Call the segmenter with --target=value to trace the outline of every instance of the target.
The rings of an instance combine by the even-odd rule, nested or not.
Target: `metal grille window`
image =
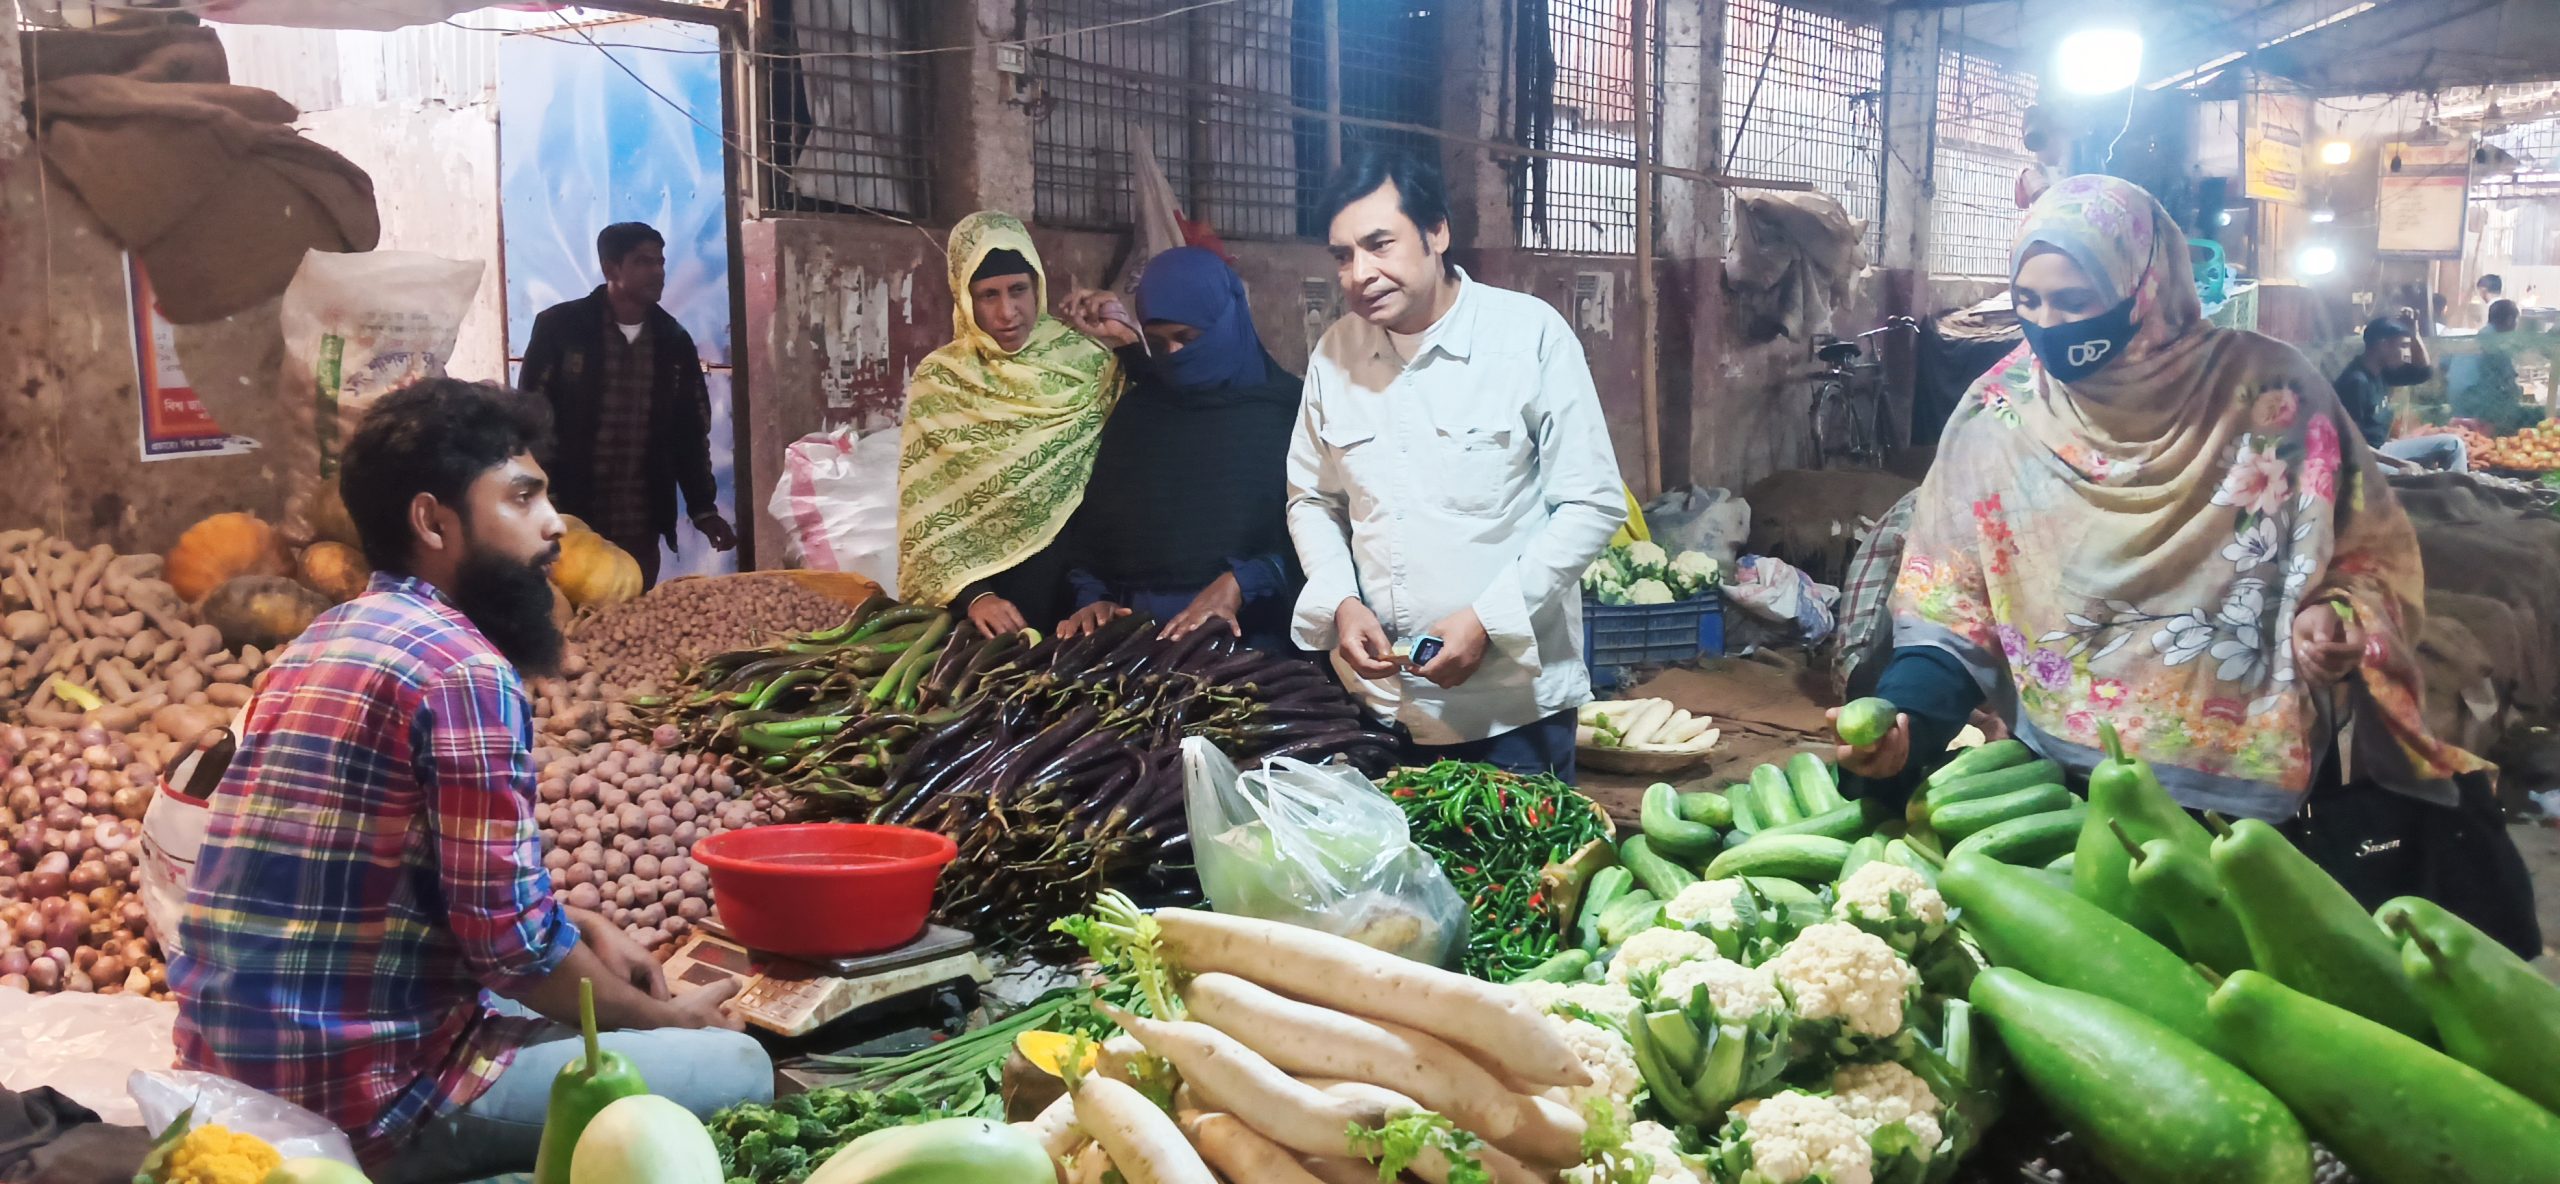
[[[1727,172],[1772,179],[1805,181],[1841,203],[1850,217],[1866,220],[1869,250],[1880,243],[1882,42],[1880,30],[1767,0],[1727,0],[1722,104]]]
[[[2482,138],[2482,143],[2503,149],[2517,160],[2519,168],[2512,173],[2494,176],[2475,175],[2471,196],[2482,200],[2560,197],[2560,119],[2546,119],[2522,124]]]
[[[1941,274],[2004,278],[2020,212],[2014,203],[2018,171],[2035,159],[2022,145],[2024,112],[2036,100],[2036,78],[1955,50],[1941,53],[1929,257],[1929,270]]]
[[[1544,33],[1551,59],[1551,84],[1543,95],[1528,96],[1546,107],[1545,148],[1627,160],[1635,157],[1635,128],[1630,0],[1546,0]],[[1533,161],[1528,183],[1533,189],[1521,206],[1520,242],[1531,248],[1564,252],[1631,254],[1635,249],[1636,179],[1633,167],[1561,160]]]
[[[926,57],[920,54],[928,0],[768,0],[758,59],[766,107],[760,154],[766,163],[762,192],[766,209],[790,212],[882,212],[913,217],[928,211]]]

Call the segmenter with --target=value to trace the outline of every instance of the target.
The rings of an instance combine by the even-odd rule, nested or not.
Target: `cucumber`
[[[1680,890],[1697,881],[1696,874],[1678,865],[1654,849],[1649,839],[1641,834],[1625,839],[1620,846],[1620,859],[1642,886],[1658,900],[1667,901],[1677,896]]]
[[[1751,786],[1746,783],[1736,783],[1727,787],[1723,795],[1727,801],[1731,817],[1731,826],[1734,831],[1747,834],[1759,831],[1764,825],[1757,807],[1756,796]]]
[[[2068,808],[2012,819],[1992,825],[1961,841],[1948,855],[1949,862],[1969,852],[1976,852],[2003,863],[2040,868],[2077,847],[2077,831],[2087,813],[2087,803],[2076,801]]]
[[[1778,765],[1764,764],[1753,769],[1750,781],[1756,814],[1764,828],[1803,820],[1805,815],[1797,806],[1792,788],[1783,770]]]
[[[1700,862],[1716,851],[1721,837],[1715,827],[1681,817],[1678,794],[1668,783],[1656,782],[1645,790],[1641,798],[1640,821],[1642,834],[1653,850],[1670,859],[1685,862]]]
[[[1622,939],[1621,935],[1629,919],[1650,906],[1660,904],[1650,892],[1640,887],[1629,890],[1601,912],[1598,918],[1597,932],[1603,945],[1615,945]]]
[[[1894,727],[1898,713],[1896,706],[1889,700],[1877,697],[1866,697],[1848,703],[1840,709],[1835,720],[1835,731],[1841,743],[1855,747],[1871,745],[1881,741]]]
[[[2006,739],[1967,749],[1929,774],[1923,784],[1932,788],[1951,781],[2024,763],[2036,758],[2032,750],[2020,740]]]
[[[1711,880],[1741,875],[1774,877],[1808,883],[1827,883],[1835,880],[1851,846],[1846,840],[1811,833],[1771,837],[1723,852],[1708,867],[1704,875]]]
[[[1804,816],[1809,818],[1837,809],[1847,801],[1838,790],[1832,771],[1819,756],[1812,753],[1798,753],[1788,761],[1786,771],[1795,803]]]
[[[1781,826],[1766,828],[1754,834],[1729,837],[1724,846],[1728,851],[1746,844],[1794,835],[1812,834],[1848,841],[1854,841],[1866,836],[1870,829],[1865,816],[1865,807],[1859,803],[1848,803],[1817,816]]]
[[[1884,861],[1913,870],[1934,885],[1939,873],[1939,864],[1919,849],[1902,839],[1893,839],[1886,843],[1883,857]]]
[[[1514,982],[1575,982],[1581,979],[1584,969],[1590,965],[1593,956],[1589,951],[1575,948],[1563,950],[1512,980]]]
[[[1870,834],[1853,842],[1849,853],[1842,865],[1840,876],[1845,881],[1866,864],[1883,858],[1887,841],[1883,836]]]
[[[1959,843],[1964,839],[1997,823],[2067,808],[2078,800],[2060,784],[2044,784],[2016,790],[1991,797],[1957,802],[1932,811],[1928,825],[1943,839]]]
[[[2076,852],[2068,853],[2046,865],[2044,870],[2068,876],[2074,873],[2076,861]]]
[[[1623,944],[1630,936],[1661,925],[1665,905],[1661,900],[1646,900],[1623,912],[1605,919],[1601,930],[1604,943],[1612,947]]]
[[[2049,760],[2036,761],[1941,784],[1926,791],[1922,814],[1934,828],[1934,818],[1938,811],[1952,805],[1995,797],[2018,790],[2046,784],[2057,784],[2063,782],[2063,771],[2059,763]]]
[[[1712,792],[1692,792],[1678,795],[1679,813],[1686,820],[1723,829],[1734,826],[1734,806],[1725,795]]]
[[[1790,879],[1754,875],[1742,877],[1746,884],[1764,900],[1772,904],[1790,907],[1819,907],[1820,899],[1811,887]]]
[[[1608,908],[1628,893],[1633,888],[1633,876],[1623,865],[1613,864],[1595,872],[1585,888],[1574,931],[1578,944],[1587,949],[1598,948],[1600,919]]]

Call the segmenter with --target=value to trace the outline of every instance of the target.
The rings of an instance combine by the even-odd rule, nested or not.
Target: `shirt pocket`
[[[1317,435],[1332,456],[1345,491],[1353,491],[1383,476],[1377,471],[1380,455],[1384,450],[1377,440],[1378,432],[1374,426],[1359,419],[1345,417],[1327,419],[1318,426]]]
[[[1491,515],[1500,513],[1509,502],[1527,461],[1523,432],[1516,425],[1492,426],[1460,423],[1434,427],[1429,458],[1444,506],[1458,514]]]

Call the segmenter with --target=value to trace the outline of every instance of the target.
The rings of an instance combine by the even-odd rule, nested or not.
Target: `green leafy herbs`
[[[719,1112],[707,1123],[729,1184],[797,1184],[839,1148],[873,1131],[949,1116],[912,1092],[829,1088],[781,1098],[769,1104],[742,1103]]]
[[[1163,956],[1161,931],[1154,919],[1118,890],[1106,890],[1098,895],[1089,913],[1063,918],[1051,924],[1053,930],[1078,940],[1106,978],[1135,987],[1146,1006],[1146,1013],[1153,1018],[1180,1019],[1183,1014],[1174,986],[1172,971]]]
[[[1426,1154],[1437,1152],[1447,1163],[1446,1179],[1451,1184],[1491,1184],[1492,1176],[1477,1154],[1485,1144],[1477,1136],[1459,1129],[1449,1119],[1431,1112],[1412,1112],[1371,1129],[1354,1122],[1348,1129],[1349,1145],[1356,1154],[1378,1166],[1381,1181],[1394,1179]]]

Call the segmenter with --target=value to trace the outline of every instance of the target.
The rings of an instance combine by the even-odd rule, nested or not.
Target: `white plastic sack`
[[[1767,556],[1743,556],[1734,583],[1725,590],[1728,599],[1758,617],[1795,629],[1806,644],[1816,644],[1829,637],[1836,627],[1835,609],[1841,593],[1838,588],[1818,583],[1795,566]]]
[[[114,1124],[140,1125],[140,1113],[127,1092],[127,1076],[139,1069],[163,1070],[175,1060],[173,1034],[177,1005],[140,995],[67,993],[35,995],[13,988],[0,988],[0,1087],[21,1091],[49,1085]]]
[[[897,539],[899,430],[893,427],[859,435],[851,429],[808,435],[786,448],[783,473],[767,503],[770,515],[783,525],[790,560],[812,570],[855,572],[872,580],[890,597],[897,596]]]
[[[1650,538],[1671,554],[1694,550],[1714,558],[1723,569],[1735,568],[1741,547],[1750,533],[1750,503],[1723,488],[1694,486],[1664,493],[1642,508]]]
[[[1199,877],[1210,905],[1218,912],[1284,922],[1351,938],[1377,949],[1433,965],[1452,966],[1464,948],[1468,922],[1464,904],[1430,855],[1411,842],[1404,813],[1354,768],[1280,758],[1242,774],[1213,742],[1194,736],[1183,741],[1187,815]]]
[[[141,895],[153,940],[161,947],[164,958],[174,958],[181,950],[178,920],[211,818],[208,803],[174,789],[173,785],[191,783],[198,763],[208,756],[201,747],[185,755],[164,773],[142,818],[138,865]],[[241,733],[249,708],[243,705],[228,723],[234,737]]]
[[[347,1136],[325,1117],[295,1104],[217,1074],[183,1070],[133,1071],[126,1087],[140,1113],[141,1126],[156,1134],[192,1107],[188,1130],[213,1123],[262,1139],[288,1159],[314,1157],[330,1159],[352,1166],[360,1166]]]
[[[444,376],[464,316],[481,280],[484,264],[401,251],[337,252],[309,251],[280,301],[279,319],[286,357],[280,371],[281,394],[295,410],[295,432],[290,444],[292,501],[306,506],[322,483],[335,483],[338,454],[366,410],[380,397],[416,379]]]

